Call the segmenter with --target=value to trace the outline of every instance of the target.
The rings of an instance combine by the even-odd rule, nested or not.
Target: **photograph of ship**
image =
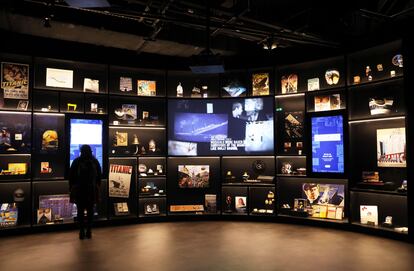
[[[209,165],[178,165],[178,183],[180,188],[205,188],[209,187],[209,180],[210,174]]]
[[[194,142],[210,142],[212,138],[217,139],[215,140],[223,139],[223,140],[227,138],[228,130],[228,116],[225,114],[214,114],[192,113],[177,113],[175,118],[174,129],[174,135],[177,140],[187,141]]]

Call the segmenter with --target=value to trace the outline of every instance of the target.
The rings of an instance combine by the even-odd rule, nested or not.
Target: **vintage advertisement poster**
[[[270,91],[269,84],[269,74],[267,73],[258,73],[252,75],[252,95],[254,96],[269,95],[269,89]]]
[[[378,167],[406,167],[406,145],[405,128],[392,128],[388,129],[377,129],[377,161]]]
[[[124,198],[129,198],[129,194],[131,181],[131,177],[133,169],[133,167],[131,166],[124,165],[110,164],[109,179],[109,197]]]
[[[23,64],[12,63],[2,62],[1,65],[1,88],[4,92],[4,99],[28,99],[29,97],[28,93],[29,87],[29,65]]]

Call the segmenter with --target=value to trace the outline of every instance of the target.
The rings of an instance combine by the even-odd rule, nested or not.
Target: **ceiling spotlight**
[[[263,47],[263,49],[268,50],[272,50],[276,49],[278,45],[277,45],[276,41],[272,38],[269,38],[267,39],[262,43]]]
[[[45,16],[43,19],[43,23],[44,27],[48,28],[52,27],[51,26],[50,20],[51,22],[51,17],[49,16]]]

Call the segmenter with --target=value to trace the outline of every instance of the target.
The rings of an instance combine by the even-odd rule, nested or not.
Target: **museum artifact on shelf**
[[[205,211],[206,213],[210,213],[212,214],[217,213],[217,198],[216,194],[205,194]]]
[[[99,93],[99,80],[88,78],[84,78],[84,82],[83,91],[86,92]]]
[[[60,69],[50,68],[46,68],[46,86],[51,87],[64,88],[68,88],[72,89],[73,87],[73,70]]]
[[[160,214],[160,209],[158,204],[156,203],[145,203],[144,206],[144,214],[147,215],[155,215]]]
[[[114,203],[114,212],[115,216],[125,216],[130,214],[128,204],[127,202],[116,202],[118,203]]]
[[[204,205],[171,205],[170,208],[170,212],[204,212]]]
[[[129,198],[129,195],[131,183],[131,178],[133,167],[131,166],[114,164],[110,164],[109,167],[109,183],[108,181],[109,187],[109,197],[125,198]]]
[[[368,205],[361,205],[360,208],[360,223],[363,224],[374,226],[378,226],[378,206]]]
[[[128,77],[120,77],[120,83],[119,90],[122,92],[131,92],[132,90],[132,78]]]

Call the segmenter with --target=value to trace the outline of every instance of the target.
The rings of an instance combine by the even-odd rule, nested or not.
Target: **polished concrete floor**
[[[72,270],[97,270],[101,271],[112,270],[150,270],[154,271],[173,270],[185,271],[190,270],[229,270],[233,271],[250,270],[258,271],[265,270],[291,271],[356,270],[390,270],[395,271],[414,270],[414,245],[392,240],[357,233],[313,227],[268,223],[238,222],[174,222],[170,223],[152,223],[136,225],[100,228],[94,230],[93,239],[80,241],[76,231],[38,234],[0,238],[0,271],[25,270],[57,270],[61,271]]]

